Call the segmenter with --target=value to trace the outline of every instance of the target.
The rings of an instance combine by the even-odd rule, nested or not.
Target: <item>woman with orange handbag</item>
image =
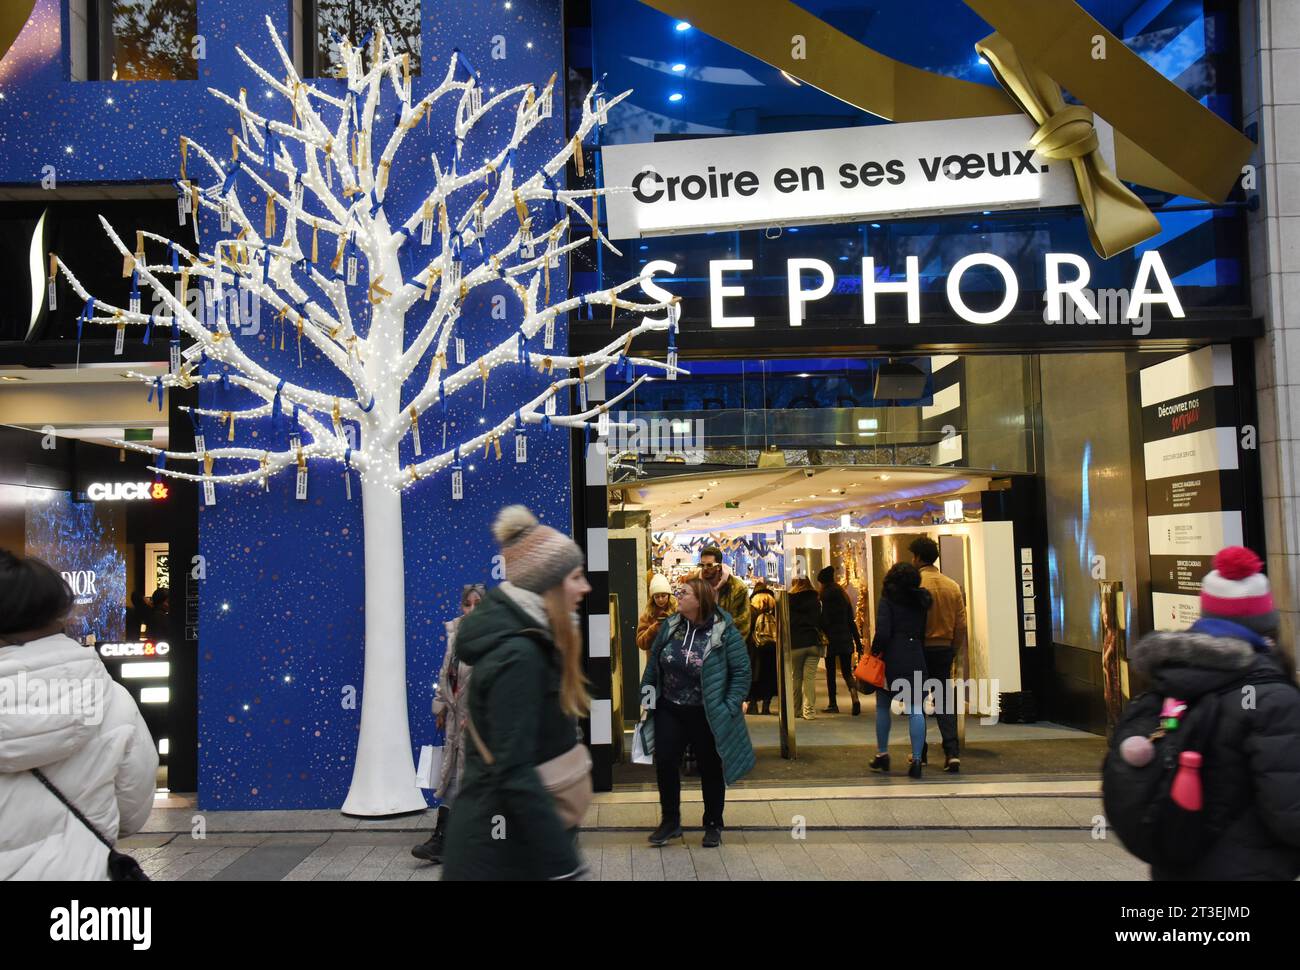
[[[876,689],[876,729],[878,753],[870,764],[870,771],[888,772],[890,767],[888,744],[891,722],[891,700],[901,695],[908,716],[912,755],[909,761],[909,777],[921,778],[926,730],[920,687],[927,674],[923,649],[927,613],[931,603],[931,595],[922,588],[919,571],[911,564],[897,563],[887,573],[883,582],[883,594],[878,607],[876,629],[871,648],[872,654],[883,659],[885,666],[885,687]]]

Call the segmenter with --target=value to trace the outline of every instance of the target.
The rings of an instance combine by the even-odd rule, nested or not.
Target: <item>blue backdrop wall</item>
[[[363,698],[364,589],[361,502],[355,474],[349,501],[339,465],[311,463],[308,502],[294,500],[292,476],[272,479],[269,492],[218,487],[217,503],[200,514],[200,551],[207,563],[200,596],[199,807],[213,809],[337,808],[347,793],[361,710],[344,703],[350,686]],[[289,4],[238,0],[198,0],[198,29],[207,47],[195,81],[75,82],[68,80],[69,18],[60,0],[39,0],[32,18],[0,67],[0,183],[35,183],[54,165],[59,183],[169,181],[178,177],[178,136],[185,134],[224,159],[238,117],[205,92],[210,85],[235,96],[245,86],[256,109],[288,122],[284,99],[264,99],[265,88],[236,55],[236,44],[275,74],[282,74],[263,20],[269,13],[288,42]],[[503,459],[467,456],[464,501],[452,502],[448,476],[421,482],[406,493],[404,508],[408,690],[413,746],[435,741],[431,691],[445,647],[443,622],[455,616],[462,583],[494,581],[490,521],[504,503],[527,502],[544,521],[566,530],[570,524],[570,457],[566,432],[530,432],[527,465],[515,465],[509,438]],[[442,79],[453,48],[460,48],[491,90],[560,75],[555,115],[534,134],[518,157],[521,171],[531,172],[565,143],[560,0],[421,0],[422,70],[412,93],[417,99]],[[550,382],[541,373],[513,365],[492,371],[485,407],[478,385],[450,409],[448,442],[477,434],[480,420],[497,421]],[[431,150],[445,162],[451,146],[446,109],[411,134],[392,173],[386,205],[392,220],[432,186]],[[307,353],[300,372],[293,332],[281,352],[267,312],[259,334],[237,338],[251,355],[296,383],[341,389],[318,355]],[[508,297],[506,319],[493,319],[489,300],[502,289],[482,292],[468,305],[459,325],[470,359],[513,333],[521,321],[517,299]],[[255,447],[284,447],[287,429],[240,421],[235,443]],[[218,388],[203,391],[203,405],[230,410],[244,403],[235,393]],[[431,413],[421,423],[425,456],[441,443],[441,420]],[[465,146],[470,159],[501,143],[490,136]],[[226,437],[212,420],[201,425],[211,445]],[[245,210],[260,214],[266,200],[243,195]],[[397,104],[387,92],[380,117],[391,118]],[[555,299],[563,298],[566,265],[554,281]],[[512,104],[497,113],[502,126],[514,122]],[[178,242],[193,245],[189,229],[176,229]],[[567,339],[562,325],[555,338],[561,349]],[[326,79],[315,83],[341,89],[342,82]],[[191,177],[201,164],[190,154]]]

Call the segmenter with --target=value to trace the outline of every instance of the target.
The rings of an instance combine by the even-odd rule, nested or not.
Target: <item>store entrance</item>
[[[758,765],[742,784],[750,787],[883,784],[906,774],[909,749],[907,718],[898,709],[890,712],[891,775],[872,774],[867,767],[877,749],[876,694],[861,691],[854,708],[855,678],[842,675],[858,657],[820,656],[812,685],[812,719],[804,719],[794,703],[790,604],[801,589],[818,590],[817,576],[828,566],[848,596],[862,643],[870,646],[885,575],[896,562],[912,562],[911,543],[924,535],[939,549],[938,569],[961,587],[970,642],[955,662],[962,769],[948,780],[1047,780],[1094,776],[1105,742],[1096,735],[1044,721],[1023,705],[1021,571],[1012,522],[1003,518],[1004,504],[990,497],[1033,475],[1006,475],[965,469],[845,465],[763,468],[666,476],[628,488],[612,487],[610,589],[618,604],[616,691],[623,699],[624,744],[614,768],[615,790],[654,788],[654,767],[631,763],[631,733],[638,715],[639,682],[648,654],[636,646],[637,619],[648,610],[650,581],[659,574],[674,588],[697,571],[701,553],[714,547],[721,553],[728,582],[743,584],[751,615],[741,623],[762,682],[752,693],[745,718]],[[767,651],[752,633],[765,586],[776,605],[777,645]],[[938,777],[945,762],[936,718],[927,717],[928,777]]]

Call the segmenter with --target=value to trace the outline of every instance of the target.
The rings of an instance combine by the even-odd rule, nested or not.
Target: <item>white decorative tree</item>
[[[281,469],[298,468],[302,489],[307,459],[330,459],[360,473],[364,525],[365,643],[361,724],[351,786],[341,810],[352,815],[380,816],[422,809],[426,803],[415,785],[407,710],[401,491],[451,468],[453,498],[461,492],[459,460],[535,424],[580,428],[599,421],[625,395],[570,415],[555,413],[554,400],[624,361],[676,375],[674,354],[667,363],[626,356],[635,335],[669,328],[677,313],[668,303],[633,303],[618,298],[640,278],[597,292],[551,302],[551,272],[560,257],[594,239],[614,248],[599,230],[595,199],[611,190],[559,191],[553,180],[620,96],[603,105],[589,92],[576,133],[541,169],[523,179],[515,167],[516,149],[553,109],[555,76],[539,96],[532,85],[519,85],[484,101],[481,83],[455,54],[440,85],[412,104],[409,65],[378,33],[372,45],[339,41],[347,91],[340,97],[299,78],[268,17],[267,25],[288,79],[279,80],[238,51],[266,86],[289,102],[290,123],[252,111],[242,90],[238,99],[212,89],[211,94],[239,112],[241,134],[232,135],[232,160],[224,164],[194,141],[181,137],[181,210],[196,220],[200,206],[220,215],[224,234],[197,255],[164,236],[139,232],[134,255],[105,219],[100,221],[137,283],[126,309],[94,299],[60,261],[69,283],[85,303],[82,320],[119,328],[175,324],[192,342],[162,378],[134,375],[162,389],[225,380],[263,399],[258,407],[240,411],[193,409],[196,414],[219,418],[232,441],[237,420],[273,418],[292,405],[307,441],[286,451],[220,446],[181,453],[123,441],[121,446],[156,455],[160,473],[201,483],[210,498],[214,484],[263,484]],[[455,155],[473,129],[497,106],[514,104],[513,128],[505,146],[480,166],[462,173],[454,160],[432,155],[433,187],[394,227],[384,207],[389,172],[404,141],[436,103],[455,94]],[[229,325],[222,291],[230,286],[253,297],[297,331],[299,365],[304,338],[346,378],[353,396],[341,397],[287,379],[254,361]],[[448,447],[445,400],[473,388],[496,368],[522,365],[565,374],[483,433]],[[447,362],[455,325],[471,290],[502,280],[522,306],[518,328],[478,358],[465,361],[458,337],[455,367]],[[642,312],[671,309],[664,321],[644,318],[598,353],[581,358],[552,353],[556,319],[586,303],[612,307]],[[401,466],[398,446],[431,407],[444,414],[441,445],[426,458]],[[373,158],[380,96],[390,83],[400,114],[377,159]],[[191,275],[212,288],[213,313],[191,308],[185,297]],[[241,202],[241,189],[268,199],[262,234]],[[192,152],[210,169],[216,181],[205,188],[187,179],[186,162]],[[147,284],[164,309],[157,319],[139,306],[138,284]],[[533,203],[543,203],[556,217],[543,231],[535,231]],[[151,264],[143,251],[147,241],[167,246],[169,259]],[[430,253],[408,279],[402,273],[418,243]],[[333,263],[319,262],[321,234],[337,239]],[[485,236],[506,217],[513,220],[495,235],[510,239],[489,253]],[[371,311],[364,333],[353,319],[353,296]],[[479,193],[457,218],[452,196],[467,190]],[[570,212],[591,230],[568,242]],[[357,422],[361,437],[354,450],[342,422]],[[164,467],[168,460],[200,463],[193,473]],[[281,238],[274,240],[277,211],[283,213]],[[321,116],[327,109],[338,116],[332,127]],[[327,298],[311,298],[308,281]],[[542,351],[528,348],[542,334]],[[407,380],[416,390],[403,400]],[[234,468],[218,474],[214,462]],[[180,281],[175,294],[164,280]]]

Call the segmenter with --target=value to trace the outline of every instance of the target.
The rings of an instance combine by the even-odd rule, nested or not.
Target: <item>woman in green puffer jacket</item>
[[[658,847],[682,835],[680,812],[680,762],[687,742],[693,745],[699,766],[704,798],[704,848],[720,844],[726,785],[735,783],[754,767],[755,758],[741,706],[751,686],[751,670],[744,641],[728,613],[717,606],[712,585],[692,577],[678,591],[678,614],[665,620],[651,648],[642,680],[642,702],[648,709],[642,736],[655,760],[661,807],[661,823],[648,839]]]

